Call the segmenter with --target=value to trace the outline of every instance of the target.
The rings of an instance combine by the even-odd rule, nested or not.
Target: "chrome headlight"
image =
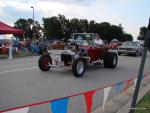
[[[74,56],[75,59],[79,58],[79,56],[80,55],[76,54]]]
[[[55,56],[57,61],[61,60],[60,59],[60,55],[59,54],[55,54],[57,55]]]
[[[74,55],[75,53],[69,50],[66,52],[70,54],[70,55]]]

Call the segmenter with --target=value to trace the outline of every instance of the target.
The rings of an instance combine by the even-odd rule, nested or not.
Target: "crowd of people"
[[[27,40],[20,41],[17,39],[12,39],[10,40],[4,40],[2,41],[1,39],[0,44],[0,54],[8,54],[10,46],[11,48],[12,46],[12,50],[13,54],[19,54],[20,51],[30,52],[31,53],[38,54],[42,54],[44,51],[45,53],[48,47],[48,45],[44,39],[34,40],[34,41],[30,39],[25,39]],[[104,42],[106,41],[101,39],[103,38],[98,34],[95,34],[95,38],[91,37],[90,35],[86,35],[86,40],[90,45],[94,45],[101,46],[108,45]],[[110,44],[113,45],[115,44]]]
[[[40,54],[41,50],[42,50],[46,47],[44,42],[42,41],[44,40],[38,39],[40,40],[32,41],[31,39],[27,39],[22,41],[20,41],[16,39],[15,40],[13,39],[9,40],[1,40],[0,45],[0,54],[8,54],[10,46],[12,49],[13,54],[19,54],[20,51],[31,52],[31,53]]]

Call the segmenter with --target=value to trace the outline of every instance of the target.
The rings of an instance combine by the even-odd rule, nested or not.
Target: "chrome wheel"
[[[84,69],[84,63],[81,61],[80,60],[77,64],[76,70],[77,68],[77,73],[79,74],[83,73]]]
[[[116,65],[117,61],[117,57],[115,55],[114,58],[113,65]]]

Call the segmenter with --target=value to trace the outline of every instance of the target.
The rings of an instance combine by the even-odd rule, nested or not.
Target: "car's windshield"
[[[126,42],[121,45],[123,46],[138,46],[138,43],[136,42]]]
[[[75,40],[74,42],[78,44],[78,45],[87,46],[96,46],[96,43],[92,40],[87,40],[89,41],[85,40]]]

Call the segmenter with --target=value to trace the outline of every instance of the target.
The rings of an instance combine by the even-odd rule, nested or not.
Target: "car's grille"
[[[119,50],[125,50],[125,48],[119,48]]]
[[[71,62],[72,60],[72,56],[67,54],[61,54],[61,61],[67,61]]]
[[[119,50],[131,51],[133,51],[133,49],[131,48],[119,48]]]
[[[130,48],[126,48],[127,51],[132,51],[134,49]]]

